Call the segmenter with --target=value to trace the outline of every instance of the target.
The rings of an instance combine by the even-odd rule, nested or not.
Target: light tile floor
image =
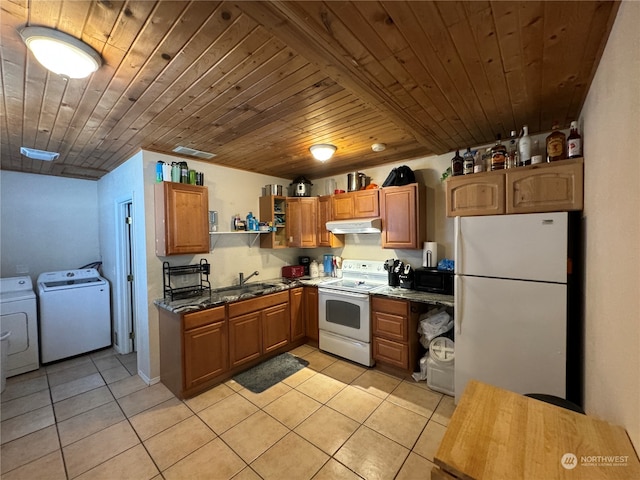
[[[2,479],[189,479],[194,478],[246,480],[255,479],[429,479],[433,456],[445,432],[454,407],[453,398],[431,391],[423,382],[417,383],[410,377],[400,378],[350,363],[305,345],[290,352],[308,360],[310,365],[261,394],[254,394],[231,380],[191,399],[180,401],[162,383],[148,387],[137,375],[135,355],[122,356],[107,350],[77,358],[9,379],[1,397],[0,472]]]

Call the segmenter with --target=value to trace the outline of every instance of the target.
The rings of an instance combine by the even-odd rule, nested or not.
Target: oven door
[[[340,335],[367,343],[371,342],[369,295],[367,294],[319,288],[319,329]]]

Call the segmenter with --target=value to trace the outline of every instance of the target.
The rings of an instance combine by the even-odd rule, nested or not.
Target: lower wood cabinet
[[[172,313],[163,309],[159,309],[159,321],[161,378],[162,382],[178,397],[183,398],[208,387],[214,383],[216,379],[227,372],[229,367],[228,361],[226,307],[222,306],[183,315]]]
[[[304,314],[306,333],[307,339],[317,344],[319,340],[318,306],[318,288],[314,286],[304,286]]]
[[[290,336],[289,291],[285,291],[233,303],[228,305],[229,323],[229,352],[231,368],[246,364],[259,358],[263,355],[285,346],[289,343]]]
[[[318,302],[317,287],[304,286],[186,314],[174,313],[159,307],[160,358],[161,380],[178,398],[187,398],[203,391],[259,363],[267,358],[302,344],[308,333],[312,341],[318,342]]]
[[[262,340],[261,317],[261,312],[253,312],[248,314],[242,315],[229,319],[229,354],[231,367],[235,367],[243,364],[260,357],[262,353]]]
[[[373,295],[371,303],[371,307],[373,338],[373,357],[377,362],[395,367],[410,373],[419,370],[419,360],[423,350],[419,342],[419,337],[417,331],[419,316],[428,310],[428,304],[415,303],[405,300],[392,299]]]
[[[290,338],[292,342],[304,338],[306,334],[305,322],[304,299],[304,287],[298,287],[289,290],[289,302],[290,324]]]

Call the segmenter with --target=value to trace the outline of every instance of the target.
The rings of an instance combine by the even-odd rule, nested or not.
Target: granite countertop
[[[415,302],[432,304],[450,307],[454,307],[454,296],[425,292],[397,287],[386,286],[371,292],[374,295],[380,295],[394,298],[403,299]]]
[[[290,279],[278,278],[265,280],[258,282],[245,283],[245,287],[260,286],[264,287],[252,292],[239,293],[232,291],[240,286],[232,286],[212,289],[211,295],[204,295],[177,300],[157,299],[154,303],[159,307],[174,313],[185,313],[197,311],[233,302],[257,297],[301,286],[317,286],[336,279],[331,277],[320,277],[314,278],[302,277],[297,279]],[[453,307],[453,296],[441,295],[394,287],[385,286],[370,293],[378,295],[424,303]]]

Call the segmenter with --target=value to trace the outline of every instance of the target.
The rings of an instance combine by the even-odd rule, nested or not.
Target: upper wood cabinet
[[[448,178],[446,182],[446,200],[447,216],[464,216],[526,213],[581,210],[583,206],[583,158],[549,163],[545,163],[510,169]]]
[[[333,204],[331,195],[327,195],[318,197],[317,232],[317,247],[340,247],[344,245],[344,235],[335,235],[326,229],[326,223],[334,219],[333,217],[332,208]]]
[[[447,216],[451,217],[456,216],[490,215],[505,214],[505,178],[498,172],[487,172],[488,174],[479,173],[449,178],[446,182],[446,204]]]
[[[382,220],[382,248],[415,249],[422,248],[426,238],[426,190],[424,186],[417,183],[396,187],[387,187],[380,189],[380,208]]]
[[[312,248],[317,246],[317,209],[318,201],[317,197],[289,197],[286,201],[286,215],[287,221],[286,225],[287,239],[287,245],[290,247]]]
[[[163,256],[185,254],[205,253],[209,252],[208,214],[208,192],[207,187],[171,182],[155,183],[155,202],[156,255]]]
[[[345,220],[357,218],[379,217],[379,201],[377,189],[368,189],[334,195],[332,198],[333,220]]]
[[[271,222],[275,227],[275,231],[267,233],[260,234],[260,247],[265,248],[287,248],[286,221],[286,204],[287,198],[283,196],[262,196],[259,200],[259,219],[263,222]]]
[[[506,213],[523,213],[561,211],[582,210],[583,206],[583,161],[580,159],[571,161],[563,161],[550,164],[534,165],[528,168],[506,170]]]

